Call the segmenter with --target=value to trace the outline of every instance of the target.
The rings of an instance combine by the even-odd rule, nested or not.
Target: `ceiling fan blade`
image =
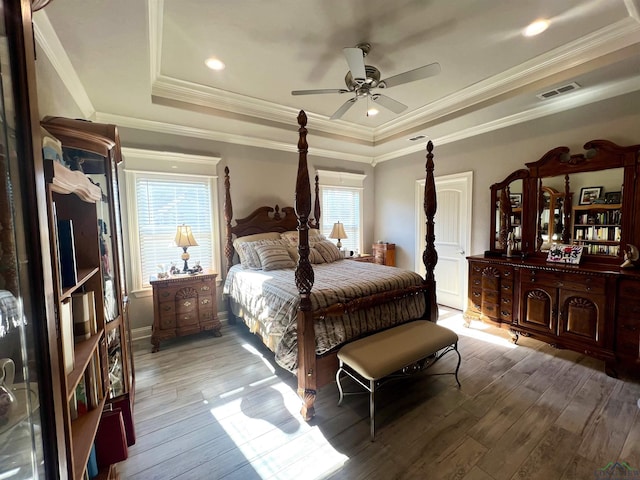
[[[366,80],[366,75],[363,51],[360,48],[355,47],[351,48],[344,48],[343,51],[347,61],[349,69],[355,81],[360,84],[364,84]]]
[[[380,94],[371,95],[371,99],[385,108],[397,114],[401,113],[409,107],[387,96]]]
[[[342,89],[313,89],[309,90],[295,90],[290,93],[293,95],[302,95],[323,94],[335,94],[348,93],[350,90]]]
[[[332,120],[339,119],[355,104],[357,97],[353,97],[345,102],[330,118]]]
[[[390,87],[423,79],[439,74],[441,70],[440,64],[436,62],[428,65],[387,78],[380,82],[385,87],[389,88]]]

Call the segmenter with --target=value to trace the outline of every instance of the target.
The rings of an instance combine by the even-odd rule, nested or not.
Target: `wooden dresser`
[[[395,266],[395,244],[391,243],[374,243],[372,246],[372,251],[375,258],[375,263],[390,266]]]
[[[172,338],[191,334],[206,330],[211,330],[215,336],[221,336],[221,324],[217,317],[216,288],[216,281],[217,273],[208,273],[194,275],[183,275],[151,281],[153,292],[154,319],[151,340],[153,353],[159,350],[160,341]]]
[[[604,360],[606,373],[615,377],[620,369],[640,376],[640,259],[635,258],[634,247],[640,244],[640,184],[636,180],[640,172],[640,145],[621,147],[605,140],[594,140],[584,145],[585,153],[571,154],[567,147],[558,147],[548,152],[538,161],[526,164],[527,168],[515,171],[502,181],[491,186],[490,247],[483,255],[469,257],[468,305],[465,314],[466,320],[479,319],[509,329],[515,343],[520,335],[536,337],[556,347],[569,349]],[[518,221],[514,221],[513,198],[521,199]],[[597,191],[597,199],[587,198],[584,192]],[[581,259],[574,251],[582,246]],[[593,187],[595,177],[601,186]]]

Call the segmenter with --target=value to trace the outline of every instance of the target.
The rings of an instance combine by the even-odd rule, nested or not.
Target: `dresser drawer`
[[[624,279],[619,282],[618,293],[618,297],[621,299],[625,299],[640,303],[640,281],[636,281],[628,280]]]
[[[605,278],[564,272],[548,272],[524,268],[526,269],[522,269],[521,278],[523,282],[527,282],[531,284],[538,284],[555,288],[560,288],[580,292],[596,294],[604,294],[606,282]]]

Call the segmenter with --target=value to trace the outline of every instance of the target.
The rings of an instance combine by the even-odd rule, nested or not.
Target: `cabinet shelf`
[[[65,300],[71,297],[72,294],[77,291],[91,279],[95,274],[99,272],[99,267],[95,267],[93,268],[79,268],[77,274],[78,280],[74,286],[68,287],[63,288],[61,294],[61,299]]]
[[[75,344],[74,353],[75,367],[67,376],[67,401],[70,400],[81,378],[84,373],[93,353],[95,352],[102,337],[102,330],[99,333],[92,335],[89,339]]]
[[[95,438],[102,413],[106,402],[107,396],[105,395],[101,400],[96,408],[90,410],[73,421],[71,426],[73,450],[73,462],[75,466],[85,466],[88,461],[90,452]],[[74,468],[74,479],[79,480],[83,479],[84,468]]]

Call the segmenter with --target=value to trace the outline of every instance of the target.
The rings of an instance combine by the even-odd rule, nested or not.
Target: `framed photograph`
[[[602,187],[583,187],[580,192],[579,205],[588,205],[594,203],[594,201],[600,197],[602,191]]]
[[[609,192],[605,193],[605,203],[610,204],[617,204],[621,203],[621,191],[618,191],[614,192]]]
[[[522,199],[522,194],[520,193],[509,194],[510,198],[511,208],[519,208],[521,207]]]
[[[548,253],[547,261],[556,263],[579,264],[584,246],[574,245],[556,244],[552,244]]]

